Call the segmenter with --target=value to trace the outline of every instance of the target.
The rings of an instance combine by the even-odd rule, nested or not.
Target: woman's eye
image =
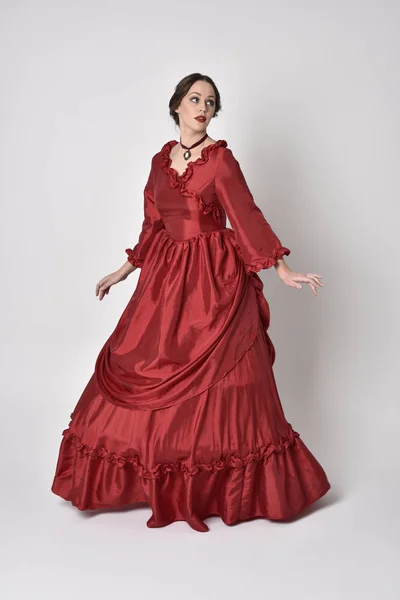
[[[211,99],[207,101],[209,102],[211,106],[214,106],[214,100]],[[199,98],[197,97],[192,97],[191,100],[199,100]]]

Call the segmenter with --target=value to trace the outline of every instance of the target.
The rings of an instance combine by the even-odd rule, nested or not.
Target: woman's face
[[[184,129],[188,128],[198,133],[205,132],[209,123],[215,112],[215,105],[216,101],[215,94],[213,87],[207,81],[198,80],[191,87],[185,96],[183,97],[179,106],[176,110],[179,116],[179,124],[180,128],[184,127]],[[203,115],[205,118],[204,122],[195,119]]]

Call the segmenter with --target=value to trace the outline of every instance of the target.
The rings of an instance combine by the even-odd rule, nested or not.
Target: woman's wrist
[[[289,272],[290,270],[289,266],[287,264],[284,259],[285,258],[280,258],[275,262],[274,266],[278,274],[278,275],[282,275],[282,273]]]
[[[275,268],[278,269],[283,267],[287,267],[287,266],[285,262],[284,258],[281,258],[277,259],[274,265]]]
[[[137,269],[137,267],[135,266],[127,260],[120,268],[119,270],[120,274],[124,276],[125,277]]]

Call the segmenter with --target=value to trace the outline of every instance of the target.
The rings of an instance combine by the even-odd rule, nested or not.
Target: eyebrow
[[[211,94],[206,97],[210,97],[214,98],[216,97],[212,94]],[[202,94],[198,92],[192,92],[190,93],[195,93],[201,96]]]

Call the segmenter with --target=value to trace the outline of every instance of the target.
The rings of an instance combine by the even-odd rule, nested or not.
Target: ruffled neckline
[[[220,139],[213,143],[208,145],[203,148],[200,155],[196,160],[188,162],[185,170],[181,175],[171,166],[172,162],[170,155],[171,149],[180,142],[174,140],[170,140],[162,147],[161,152],[162,165],[163,169],[170,177],[170,178],[176,182],[185,182],[191,177],[194,166],[202,165],[207,162],[212,151],[221,146],[226,147],[227,145],[226,140]]]

